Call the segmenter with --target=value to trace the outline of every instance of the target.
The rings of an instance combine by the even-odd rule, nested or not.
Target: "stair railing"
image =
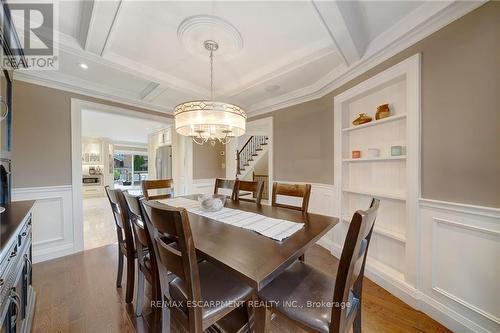
[[[262,145],[266,144],[267,138],[266,136],[251,136],[240,150],[237,150],[237,157],[236,155],[237,163],[237,170],[236,179],[244,170],[246,166],[249,166],[249,161],[253,161],[253,157],[258,156],[257,152],[260,150]]]

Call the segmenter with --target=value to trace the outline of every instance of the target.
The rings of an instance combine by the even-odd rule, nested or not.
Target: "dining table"
[[[303,227],[284,240],[277,241],[253,231],[214,220],[188,211],[191,230],[197,254],[253,288],[255,294],[263,288],[306,252],[308,248],[313,245],[339,222],[339,218],[311,213],[307,213],[297,210],[243,201],[233,200],[228,197],[224,207],[259,214],[264,216],[303,224]],[[192,194],[179,197],[194,200],[198,200],[199,194]],[[168,199],[159,201],[168,204]],[[256,331],[264,330],[259,327]],[[255,326],[261,326],[259,322]]]
[[[289,237],[280,242],[262,235],[256,232],[213,220],[207,217],[188,212],[194,243],[198,254],[246,283],[256,291],[260,291],[291,264],[301,256],[324,235],[338,223],[338,218],[311,213],[306,213],[296,210],[243,201],[233,200],[226,198],[225,207],[254,213],[273,218],[304,224],[304,226]],[[199,195],[194,194],[180,197],[196,200]]]

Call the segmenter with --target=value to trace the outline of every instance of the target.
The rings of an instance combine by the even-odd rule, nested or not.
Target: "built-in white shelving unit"
[[[419,195],[420,89],[420,56],[416,55],[363,82],[335,97],[335,182],[340,202],[340,214],[342,222],[334,228],[334,243],[338,250],[343,244],[353,213],[359,209],[367,209],[372,198],[379,198],[381,202],[369,251],[368,267],[375,270],[381,270],[380,274],[391,273],[392,277],[404,283],[416,284],[417,255],[413,245],[416,241],[417,215],[417,200]],[[391,112],[390,117],[375,121],[376,107],[383,104],[389,104]],[[373,118],[371,122],[356,126],[351,123],[361,113],[365,113]],[[391,146],[405,146],[404,156],[391,156]],[[368,149],[377,148],[380,156],[368,155]],[[354,150],[361,151],[361,158],[351,158]]]
[[[375,121],[371,121],[371,122],[355,126],[345,127],[347,128],[342,128],[342,131],[345,132],[363,129],[368,127],[380,125],[399,120],[406,118],[406,114],[395,114],[397,115],[393,115],[390,117],[386,118]],[[373,119],[375,119],[374,116]]]
[[[406,200],[406,196],[405,193],[399,193],[393,192],[395,193],[366,189],[362,189],[348,188],[346,187],[341,190],[346,193],[356,194],[366,196],[395,200],[404,201]]]
[[[343,159],[343,162],[365,162],[384,161],[389,161],[402,160],[406,159],[406,155],[401,155],[403,156],[395,156],[383,157],[363,158],[351,158]]]

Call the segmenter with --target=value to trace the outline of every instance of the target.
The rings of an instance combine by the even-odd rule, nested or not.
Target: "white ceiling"
[[[233,1],[63,1],[58,1],[58,21],[59,71],[25,71],[17,73],[18,79],[23,79],[171,113],[176,104],[186,100],[209,97],[209,57],[202,45],[202,40],[211,39],[219,41],[220,49],[215,54],[215,96],[245,108],[250,115],[264,112],[324,95],[350,77],[360,73],[398,51],[478,6],[481,2],[423,1]],[[79,68],[80,62],[89,65],[87,70]]]
[[[165,123],[133,117],[107,112],[103,112],[85,109],[82,113],[82,136],[87,137],[102,138],[106,138],[113,142],[133,144],[147,144],[148,134],[153,132],[166,126]]]

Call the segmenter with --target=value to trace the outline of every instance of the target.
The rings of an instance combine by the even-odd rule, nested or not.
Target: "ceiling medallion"
[[[211,96],[210,100],[201,100],[184,102],[176,106],[174,114],[176,132],[182,135],[191,137],[195,143],[201,145],[208,141],[214,146],[217,140],[223,144],[229,143],[232,138],[240,136],[245,133],[246,125],[246,114],[242,108],[232,104],[213,100],[213,61],[214,57],[213,53],[219,48],[219,44],[212,40],[204,40],[203,47],[209,52],[210,58],[210,86]]]
[[[196,15],[187,18],[180,23],[177,30],[177,37],[179,41],[188,52],[199,57],[204,57],[204,41],[209,40],[217,40],[217,44],[224,49],[224,53],[218,59],[229,59],[237,55],[243,49],[243,39],[237,28],[227,21],[216,16],[210,15]]]

